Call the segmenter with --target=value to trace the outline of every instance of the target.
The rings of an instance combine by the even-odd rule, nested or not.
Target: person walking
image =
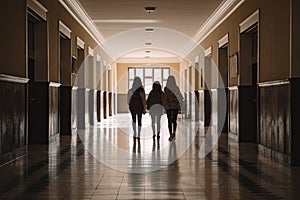
[[[152,126],[153,134],[153,139],[155,139],[157,133],[157,139],[161,138],[160,137],[160,134],[161,116],[163,112],[163,108],[162,104],[163,102],[163,98],[164,92],[163,94],[162,88],[160,82],[156,81],[155,81],[152,86],[152,90],[151,90],[147,99],[147,108],[151,117]],[[155,127],[155,123],[156,125],[156,130]]]
[[[183,101],[183,97],[178,86],[176,85],[176,81],[174,76],[170,75],[167,80],[166,86],[164,89],[163,105],[166,111],[168,120],[168,125],[169,135],[170,133],[169,141],[172,141],[175,137],[177,126],[177,121],[178,113],[181,108],[181,105]]]
[[[127,99],[129,107],[129,108],[132,118],[133,137],[139,139],[140,137],[141,130],[142,124],[142,114],[145,114],[146,112],[146,108],[145,91],[140,78],[139,77],[135,77],[131,89],[130,88],[127,95]],[[138,134],[136,131],[136,121],[138,124]]]

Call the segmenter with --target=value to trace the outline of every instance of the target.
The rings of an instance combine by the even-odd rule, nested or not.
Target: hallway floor
[[[140,140],[133,139],[132,134],[130,116],[126,114],[121,114],[105,120],[96,125],[71,136],[62,136],[60,142],[49,145],[40,145],[30,146],[28,156],[19,159],[0,168],[0,199],[6,200],[11,199],[70,199],[74,200],[85,199],[201,199],[299,199],[300,193],[300,168],[287,166],[259,155],[255,144],[238,144],[227,140],[227,134],[222,134],[217,143],[205,158],[201,158],[199,152],[203,145],[205,130],[198,127],[198,125],[188,120],[179,118],[178,123],[177,138],[169,143],[165,114],[162,120],[162,131],[160,140],[153,140],[149,115],[143,116],[143,127]]]

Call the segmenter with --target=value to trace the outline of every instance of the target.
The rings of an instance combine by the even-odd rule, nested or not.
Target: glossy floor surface
[[[286,166],[259,155],[255,144],[239,144],[229,141],[226,134],[222,134],[214,147],[204,158],[199,154],[204,143],[207,132],[202,126],[185,119],[179,119],[176,139],[169,143],[165,115],[162,122],[161,138],[153,140],[149,118],[146,114],[143,118],[143,127],[140,140],[132,138],[130,115],[123,114],[108,119],[96,125],[71,136],[62,136],[60,142],[55,144],[30,146],[28,156],[19,159],[0,168],[0,199],[70,199],[74,200],[85,199],[202,199],[299,199],[300,193],[300,168]]]

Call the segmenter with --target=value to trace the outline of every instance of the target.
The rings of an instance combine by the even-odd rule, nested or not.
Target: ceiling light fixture
[[[145,56],[145,58],[150,58],[150,56]]]
[[[148,14],[155,12],[156,8],[157,7],[150,6],[148,7],[143,8],[146,10],[144,11],[150,13]]]
[[[145,42],[145,45],[149,46],[153,44],[150,42]]]
[[[151,53],[151,51],[150,50],[146,50],[145,53]]]
[[[154,29],[152,28],[145,28],[145,32],[150,33],[154,31]]]

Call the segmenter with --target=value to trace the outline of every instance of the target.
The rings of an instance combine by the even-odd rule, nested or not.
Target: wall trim
[[[79,88],[76,86],[72,86],[72,90],[77,90]]]
[[[104,41],[104,39],[102,35],[98,30],[96,26],[92,23],[92,21],[88,15],[86,13],[80,4],[75,0],[58,0],[58,1],[72,16],[93,38],[99,45]]]
[[[231,86],[227,88],[230,90],[237,90],[238,88],[238,86]]]
[[[29,82],[30,79],[21,77],[13,76],[4,74],[0,74],[0,81],[12,82],[19,83],[24,83],[24,84]]]
[[[223,4],[218,7],[215,11],[200,28],[197,32],[193,38],[196,42],[194,46],[188,51],[186,55],[187,55],[191,52],[213,32],[218,26],[222,23],[236,10],[247,0],[225,0]]]
[[[211,46],[207,48],[204,53],[204,56],[207,57],[211,56],[212,52],[212,46]]]
[[[28,7],[41,17],[43,20],[47,21],[47,14],[48,10],[39,2],[36,0],[27,0],[27,7]]]
[[[240,29],[240,33],[244,32],[245,31],[256,23],[260,22],[259,21],[259,10],[257,10],[253,13],[249,16],[249,17],[242,21],[239,25]]]
[[[88,50],[89,57],[90,56],[94,56],[94,51],[89,45]]]
[[[229,34],[228,33],[224,35],[218,42],[218,47],[220,48],[227,44],[228,44],[229,38]]]
[[[199,63],[200,59],[199,55],[194,58],[194,63],[196,63],[194,64]]]
[[[61,85],[61,83],[51,82],[49,84],[50,87],[60,87]]]
[[[96,57],[96,61],[99,62],[101,61],[101,59],[100,55],[97,54]]]
[[[290,81],[288,80],[278,80],[276,81],[271,81],[259,83],[258,84],[259,87],[265,87],[274,86],[283,85],[290,84]]]
[[[84,49],[85,42],[79,37],[77,36],[76,38],[77,42],[77,46],[78,46],[83,49]]]
[[[59,22],[59,31],[64,34],[64,35],[70,39],[71,39],[71,32],[72,32],[70,28],[64,24],[60,19]]]

